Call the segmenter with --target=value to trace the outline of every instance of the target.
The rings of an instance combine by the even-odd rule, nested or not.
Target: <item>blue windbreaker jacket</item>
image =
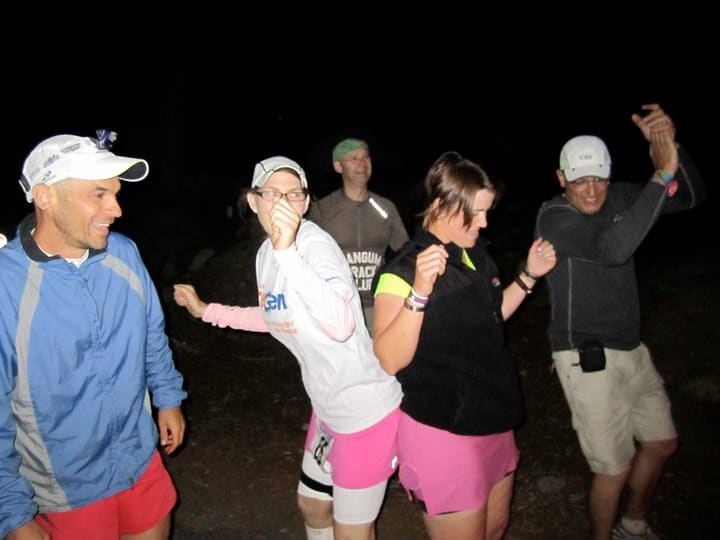
[[[160,409],[178,407],[188,394],[182,390],[183,378],[175,368],[164,327],[164,317],[157,293],[135,243],[119,233],[110,233],[106,250],[90,252],[88,259],[79,268],[60,257],[48,257],[39,250],[31,235],[36,220],[32,214],[22,222],[14,240],[0,250],[0,537],[30,520],[36,512],[57,512],[81,507],[131,487],[146,469],[157,446],[158,434],[150,403]]]

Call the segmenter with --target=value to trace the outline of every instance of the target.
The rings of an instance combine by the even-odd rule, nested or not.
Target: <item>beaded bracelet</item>
[[[678,189],[678,182],[674,178],[674,176],[667,172],[662,170],[657,170],[654,177],[661,181],[666,188],[668,197],[673,197]]]
[[[657,173],[657,177],[666,185],[673,180],[674,176],[671,174],[662,170],[658,170]]]

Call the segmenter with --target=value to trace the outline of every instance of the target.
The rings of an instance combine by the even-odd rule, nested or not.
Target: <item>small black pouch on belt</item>
[[[606,359],[603,345],[599,341],[589,340],[584,342],[578,347],[579,359],[579,364],[583,372],[595,372],[604,370],[606,365]]]

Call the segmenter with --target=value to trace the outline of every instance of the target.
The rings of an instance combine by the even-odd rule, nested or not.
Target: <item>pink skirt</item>
[[[417,422],[402,412],[398,432],[399,479],[409,495],[424,502],[428,515],[477,509],[485,506],[492,487],[516,470],[519,459],[519,452],[515,443],[513,431],[483,436],[458,435]]]

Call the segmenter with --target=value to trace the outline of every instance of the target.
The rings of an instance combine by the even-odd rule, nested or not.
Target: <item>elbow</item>
[[[617,243],[599,245],[599,257],[597,257],[596,262],[608,266],[621,266],[627,263],[633,255],[637,245],[629,246],[624,246]]]
[[[386,357],[377,345],[376,337],[373,344],[373,352],[383,370],[387,372],[390,375],[394,375],[393,369],[388,365],[386,361]]]
[[[334,341],[341,342],[346,342],[354,333],[356,324],[352,316],[346,317],[335,325],[328,322],[324,322],[318,318],[316,321],[325,335]]]
[[[355,333],[356,323],[351,314],[350,316],[346,318],[345,323],[340,326],[337,330],[336,338],[335,339],[340,342],[344,342],[348,340]]]
[[[608,256],[603,262],[608,266],[621,266],[626,264],[629,260],[632,255],[628,256],[622,253],[618,253],[612,256]]]
[[[325,332],[328,337],[334,341],[341,342],[346,342],[353,335],[354,327],[349,329],[339,328],[331,330],[326,328]]]
[[[402,367],[397,361],[393,361],[392,355],[384,354],[374,343],[373,350],[375,355],[378,360],[380,365],[385,372],[394,377]]]
[[[392,366],[387,364],[384,362],[380,361],[380,364],[382,368],[387,374],[391,376],[395,376],[398,372],[399,370],[396,366]]]
[[[354,331],[354,327],[347,331],[339,333],[338,334],[335,338],[336,341],[340,342],[344,342],[348,340],[352,336]]]
[[[357,323],[355,320],[353,312],[350,305],[346,300],[344,312],[338,317],[338,323],[334,330],[335,335],[333,339],[339,342],[346,342],[354,334]],[[364,324],[363,320],[362,324]]]

